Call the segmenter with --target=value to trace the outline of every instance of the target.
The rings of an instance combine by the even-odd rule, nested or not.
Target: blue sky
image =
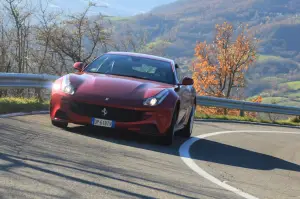
[[[91,14],[95,14],[101,12],[104,14],[106,14],[118,16],[128,16],[137,14],[150,11],[152,9],[157,6],[176,1],[174,0],[93,0],[93,2],[95,2],[99,5],[104,5],[108,7],[104,8],[94,8],[91,12]],[[78,12],[83,10],[86,5],[87,7],[88,1],[89,0],[49,0],[50,2],[49,6],[50,5],[52,9],[62,9],[66,11],[73,12]]]

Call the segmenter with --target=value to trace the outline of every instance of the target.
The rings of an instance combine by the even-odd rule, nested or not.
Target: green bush
[[[300,116],[296,117],[294,117],[289,120],[294,123],[299,123],[300,125]]]

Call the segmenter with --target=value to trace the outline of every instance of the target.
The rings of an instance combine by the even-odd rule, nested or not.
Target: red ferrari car
[[[100,56],[87,65],[80,62],[75,63],[74,67],[78,72],[66,75],[58,79],[54,82],[51,94],[50,109],[50,116],[53,125],[60,128],[66,128],[68,123],[97,126],[106,128],[123,129],[143,134],[154,136],[158,136],[163,143],[169,145],[173,143],[175,131],[186,137],[190,137],[192,133],[193,123],[196,104],[196,94],[193,84],[193,79],[186,77],[182,77],[182,71],[173,60],[155,56],[136,53],[118,52],[110,52]]]

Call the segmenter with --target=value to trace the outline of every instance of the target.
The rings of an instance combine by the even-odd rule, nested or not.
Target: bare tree
[[[9,56],[10,40],[8,29],[3,17],[3,15],[1,12],[0,17],[0,72],[9,72],[11,65],[10,57]]]
[[[17,63],[17,69],[19,73],[24,72],[27,64],[26,58],[28,54],[28,45],[29,47],[28,40],[29,35],[30,19],[31,14],[32,16],[32,11],[30,10],[30,6],[26,0],[3,0],[3,6],[6,11],[12,19],[12,23],[14,27],[15,33],[16,34],[14,39],[15,43],[15,53],[13,53],[14,59]]]
[[[29,40],[31,32],[31,21],[30,21],[33,10],[31,8],[30,1],[24,0],[3,0],[0,4],[5,20],[2,19],[0,24],[1,26],[1,47],[2,45],[1,52],[2,70],[4,69],[5,72],[18,72],[20,73],[28,71],[29,65],[28,59],[30,42]],[[17,95],[21,96],[25,89],[16,89],[16,93],[12,90]],[[8,91],[5,92],[8,93]]]
[[[148,42],[150,42],[150,32],[146,30],[135,30],[128,24],[123,24],[125,25],[120,25],[119,29],[123,30],[122,31],[121,33],[117,33],[112,30],[110,34],[113,35],[113,40],[110,40],[109,47],[111,50],[122,51],[141,52]],[[114,25],[109,24],[112,26]]]
[[[11,64],[10,65],[9,57],[9,53],[8,48],[9,50],[10,41],[9,43],[10,38],[8,37],[7,26],[5,25],[4,18],[2,13],[0,13],[0,72],[9,72]],[[0,97],[8,95],[7,94],[7,90],[0,90]]]
[[[103,44],[108,42],[110,35],[106,30],[103,24],[103,19],[100,15],[96,20],[91,21],[88,17],[88,12],[95,4],[89,4],[89,6],[81,13],[71,16],[67,16],[67,19],[58,23],[50,24],[44,23],[43,30],[40,31],[41,34],[39,39],[43,44],[45,48],[46,44],[54,57],[60,57],[64,63],[68,64],[72,62],[76,62],[80,61],[86,63],[95,58],[102,49]]]
[[[53,72],[49,69],[51,68],[54,69],[55,72],[57,72],[56,69],[57,63],[53,56],[54,52],[51,52],[50,45],[50,39],[53,27],[56,23],[56,20],[60,17],[62,13],[60,12],[48,12],[48,5],[49,7],[48,1],[42,0],[40,0],[39,7],[39,11],[36,15],[36,19],[37,19],[39,23],[38,25],[34,27],[35,32],[34,37],[35,41],[36,41],[34,46],[32,50],[31,51],[31,60],[34,65],[34,72],[41,73],[49,73]]]

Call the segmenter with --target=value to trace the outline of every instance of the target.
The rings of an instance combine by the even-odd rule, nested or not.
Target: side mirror
[[[74,68],[79,71],[82,71],[84,67],[84,63],[82,62],[76,62],[75,64],[74,62],[73,68]]]
[[[182,85],[193,85],[194,84],[194,80],[192,78],[186,77],[185,77],[182,82]]]

